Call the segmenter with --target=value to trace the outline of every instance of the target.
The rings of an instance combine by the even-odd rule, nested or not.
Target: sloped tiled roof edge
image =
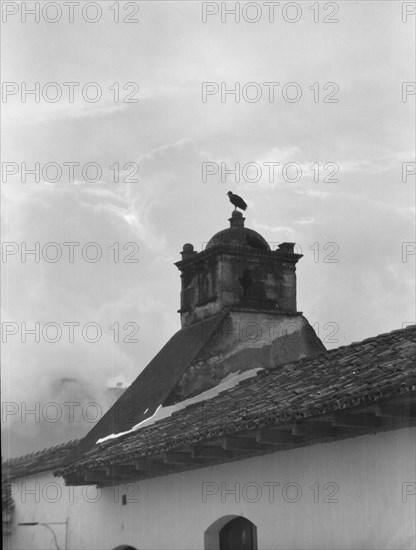
[[[3,537],[11,534],[13,522],[13,511],[15,507],[14,501],[12,497],[12,487],[10,482],[2,477],[2,531]]]
[[[2,466],[3,470],[3,476],[7,479],[11,479],[25,476],[52,470],[58,467],[62,464],[64,458],[78,445],[80,440],[76,439],[71,441],[24,455],[5,460]]]
[[[406,328],[397,330],[332,350],[326,353],[289,363],[272,370],[265,370],[208,400],[191,405],[155,423],[95,447],[80,459],[57,471],[54,475],[65,475],[82,468],[118,463],[195,444],[208,439],[263,427],[273,424],[283,424],[322,414],[348,409],[416,391],[416,324]]]

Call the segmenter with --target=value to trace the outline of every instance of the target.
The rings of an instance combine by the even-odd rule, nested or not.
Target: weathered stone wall
[[[255,368],[276,368],[280,365],[309,356],[324,352],[325,348],[306,319],[301,314],[293,315],[263,311],[253,311],[232,309],[204,347],[197,359],[182,376],[166,404],[171,404],[198,394],[218,384],[224,378],[232,372],[243,371]]]
[[[228,307],[243,306],[261,310],[274,310],[289,313],[296,313],[296,263],[301,256],[289,251],[258,250],[254,248],[219,245],[202,252],[196,253],[176,264],[181,271],[182,288],[181,293],[181,322],[183,327],[207,318]]]

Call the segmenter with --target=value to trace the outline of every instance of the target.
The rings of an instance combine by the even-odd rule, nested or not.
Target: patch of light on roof
[[[112,434],[96,441],[97,444],[102,443],[108,440],[119,437],[128,433],[136,430],[142,425],[146,422],[152,420],[158,413],[162,406],[163,405],[159,405],[155,412],[154,412],[152,416],[142,421],[131,429],[127,431],[118,433],[116,434]],[[148,411],[148,408],[147,408],[144,414]]]
[[[148,426],[164,418],[171,416],[172,414],[193,404],[210,399],[225,391],[238,385],[241,381],[254,376],[260,371],[265,370],[262,368],[256,368],[242,372],[238,371],[230,374],[222,380],[222,382],[216,386],[200,394],[170,406],[164,407],[160,405],[152,416],[142,421],[129,430],[115,434],[112,434],[100,439],[95,443],[99,444],[136,431],[141,428]],[[144,412],[146,413],[148,409]]]

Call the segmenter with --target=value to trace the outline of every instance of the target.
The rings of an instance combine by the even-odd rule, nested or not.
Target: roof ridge
[[[72,445],[76,445],[82,438],[77,438],[72,440],[49,447],[46,447],[42,449],[21,455],[9,458],[4,460],[3,465],[5,466],[10,465],[14,465],[19,462],[22,462],[32,457],[34,458],[38,456],[43,453],[51,452],[59,450]]]
[[[321,359],[330,355],[334,355],[338,352],[347,348],[355,347],[365,343],[367,343],[381,339],[383,339],[394,334],[403,333],[410,330],[416,330],[416,323],[408,326],[379,334],[371,337],[364,338],[363,340],[351,342],[350,344],[343,345],[312,356],[304,357],[300,359],[279,365],[279,368],[284,367],[289,365],[298,364],[302,362],[312,361],[316,359]],[[260,371],[257,375],[261,375]]]
[[[402,328],[393,330],[388,332],[384,332],[374,336],[366,338],[360,341],[351,342],[350,346],[352,345],[356,345],[367,342],[376,340],[380,338],[384,338],[393,334],[404,333],[405,331],[412,330],[416,329],[416,324],[412,324]]]

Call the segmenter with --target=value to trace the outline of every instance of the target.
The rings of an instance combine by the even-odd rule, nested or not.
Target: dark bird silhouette
[[[239,196],[229,191],[227,194],[231,203],[235,206],[235,210],[238,208],[245,211],[247,207],[247,205],[243,199]]]

